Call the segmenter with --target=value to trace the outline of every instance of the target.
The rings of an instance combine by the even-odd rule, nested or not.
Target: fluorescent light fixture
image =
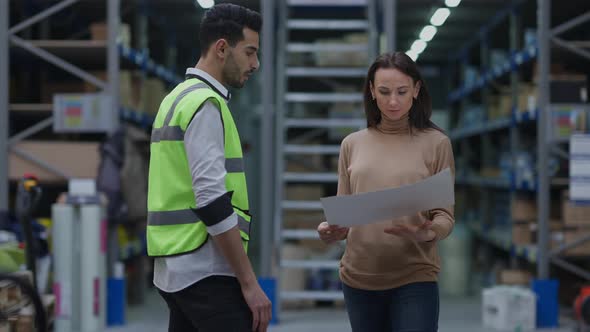
[[[451,11],[447,8],[440,8],[435,11],[435,12],[431,18],[430,23],[435,26],[439,26],[443,25],[446,20],[449,16]]]
[[[420,39],[426,42],[427,42],[431,41],[437,32],[437,28],[431,25],[426,25],[422,30],[419,36],[420,36]]]
[[[419,39],[415,41],[414,42],[411,47],[411,51],[413,51],[418,54],[422,53],[426,47],[427,45],[428,44],[424,41]]]
[[[419,55],[420,54],[418,54],[414,51],[412,50],[408,50],[410,51],[406,51],[406,54],[414,61],[416,61]]]
[[[196,1],[202,8],[206,9],[210,8],[214,6],[215,2],[214,0],[198,0]]]
[[[461,0],[445,0],[445,5],[448,7],[456,7],[460,4]]]

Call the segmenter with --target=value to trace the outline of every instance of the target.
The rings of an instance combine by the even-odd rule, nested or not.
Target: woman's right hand
[[[330,225],[325,221],[318,225],[317,230],[320,238],[324,243],[329,244],[346,239],[348,234],[349,228],[347,227],[342,227],[335,225]]]

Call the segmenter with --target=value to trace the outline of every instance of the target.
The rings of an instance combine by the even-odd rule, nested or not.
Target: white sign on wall
[[[118,123],[118,110],[113,110],[113,106],[112,98],[109,94],[101,93],[83,93],[81,94],[58,94],[54,95],[53,103],[54,123],[53,130],[58,133],[93,133],[110,132],[115,130]]]
[[[573,201],[590,201],[590,135],[577,134],[571,136],[570,143],[570,199]]]

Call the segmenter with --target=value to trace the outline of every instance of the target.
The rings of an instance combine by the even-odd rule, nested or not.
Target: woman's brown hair
[[[381,114],[376,102],[372,97],[370,86],[374,84],[375,74],[378,69],[387,68],[396,69],[411,77],[414,84],[420,83],[420,89],[417,98],[413,100],[412,106],[409,112],[409,121],[410,127],[422,130],[431,128],[442,131],[439,127],[434,124],[430,119],[432,112],[432,102],[428,91],[415,62],[409,56],[402,52],[394,52],[380,55],[369,68],[364,86],[364,105],[368,128],[375,127],[381,122]]]

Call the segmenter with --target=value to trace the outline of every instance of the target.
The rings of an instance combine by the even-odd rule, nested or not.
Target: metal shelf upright
[[[489,161],[490,135],[508,129],[510,150],[512,154],[512,179],[490,178],[470,175],[458,168],[458,185],[478,187],[486,192],[483,197],[489,199],[487,194],[490,190],[506,190],[513,200],[516,191],[535,191],[538,212],[538,240],[535,249],[512,245],[509,232],[488,232],[483,225],[487,225],[491,220],[489,209],[484,208],[480,210],[481,226],[471,226],[475,233],[515,256],[523,256],[537,266],[537,278],[544,279],[549,278],[549,267],[552,263],[581,277],[590,280],[589,272],[563,259],[559,254],[590,240],[590,236],[579,239],[550,251],[550,235],[549,224],[552,186],[564,186],[564,179],[553,179],[549,169],[549,162],[552,155],[568,159],[568,153],[558,144],[565,143],[566,139],[558,138],[554,135],[552,106],[550,92],[550,66],[552,49],[563,48],[586,59],[590,59],[590,52],[584,49],[584,43],[562,40],[559,35],[590,20],[590,11],[582,14],[555,27],[551,23],[551,0],[535,0],[537,9],[536,43],[521,46],[519,32],[521,20],[517,9],[527,1],[514,1],[506,9],[501,11],[489,24],[483,27],[477,37],[466,45],[452,62],[466,57],[470,49],[479,43],[486,45],[489,32],[507,18],[510,23],[510,57],[502,64],[497,64],[493,67],[487,65],[486,46],[482,46],[482,55],[480,73],[476,80],[468,84],[463,83],[455,90],[450,93],[448,99],[450,103],[460,103],[464,108],[467,98],[475,93],[482,93],[485,103],[485,90],[497,80],[509,74],[512,97],[512,108],[510,117],[453,129],[450,134],[451,139],[460,147],[460,157],[472,150],[468,141],[473,138],[480,138],[485,159]],[[536,129],[537,175],[533,183],[521,183],[514,180],[515,155],[525,134],[521,127],[533,125]],[[535,58],[539,74],[537,84],[537,106],[524,112],[518,109],[519,69]]]

